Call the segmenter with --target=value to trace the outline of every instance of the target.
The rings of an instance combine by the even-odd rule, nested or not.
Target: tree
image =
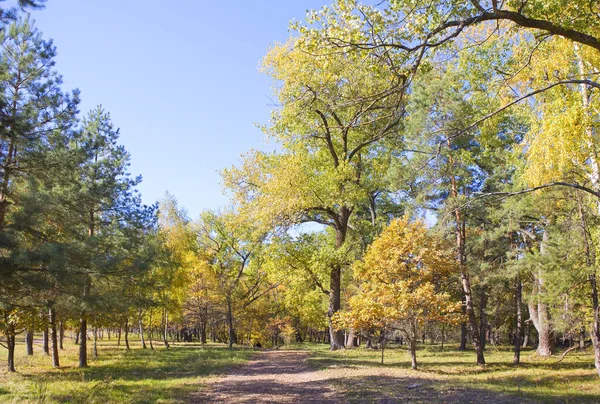
[[[406,215],[402,218],[392,221],[368,249],[363,259],[355,264],[355,275],[361,283],[359,292],[350,299],[350,311],[336,316],[337,323],[341,325],[350,325],[357,329],[373,327],[381,327],[385,344],[385,334],[387,330],[397,329],[404,333],[409,344],[409,349],[413,369],[417,369],[416,350],[417,340],[421,335],[419,331],[427,321],[452,323],[460,320],[460,303],[452,300],[449,294],[442,289],[444,284],[458,269],[452,252],[444,242],[429,234],[424,224],[420,221],[410,222]]]
[[[264,296],[277,286],[270,283],[266,273],[262,267],[260,252],[264,236],[251,225],[243,220],[233,211],[229,211],[222,214],[207,212],[203,213],[197,229],[200,257],[210,273],[210,278],[216,282],[221,301],[224,305],[228,331],[228,343],[230,350],[237,341],[234,318],[236,309],[244,310],[257,300]]]
[[[108,113],[99,107],[89,113],[83,124],[83,129],[75,140],[73,147],[79,151],[82,159],[78,170],[73,172],[73,185],[76,195],[75,199],[68,201],[75,223],[72,236],[77,242],[79,251],[75,265],[77,276],[72,281],[71,286],[76,289],[71,292],[81,300],[80,329],[81,336],[79,366],[87,367],[87,343],[86,338],[89,313],[93,308],[93,288],[95,280],[115,274],[124,274],[123,264],[132,270],[141,270],[148,267],[149,261],[136,255],[147,231],[153,227],[155,221],[154,206],[143,206],[134,188],[142,178],[130,178],[127,168],[129,164],[129,155],[123,146],[117,145],[118,131],[114,129]]]
[[[55,49],[51,41],[45,41],[29,20],[25,19],[13,23],[0,33],[0,67],[1,71],[0,94],[0,243],[1,256],[0,276],[3,280],[0,285],[1,304],[5,319],[10,319],[10,324],[5,324],[8,334],[15,332],[14,326],[19,315],[15,310],[17,299],[24,297],[28,299],[32,296],[32,288],[42,288],[46,287],[42,269],[46,266],[43,260],[31,260],[32,243],[43,241],[43,233],[36,230],[37,224],[26,209],[27,200],[38,193],[39,184],[36,178],[52,173],[57,174],[63,166],[52,151],[69,140],[69,132],[74,124],[77,111],[78,95],[76,91],[71,95],[63,93],[60,88],[63,79],[53,69],[54,65]],[[15,371],[10,362],[15,347],[10,343],[15,338],[8,338],[9,358],[9,371]]]
[[[272,126],[263,128],[267,135],[283,146],[280,152],[272,153],[255,152],[246,156],[243,166],[224,171],[225,185],[234,191],[236,201],[242,205],[241,211],[268,228],[310,222],[315,222],[331,228],[335,234],[335,249],[342,249],[348,238],[351,226],[360,208],[371,206],[378,191],[384,188],[384,175],[391,155],[386,145],[397,142],[402,116],[407,77],[399,62],[393,65],[376,53],[357,49],[337,52],[306,27],[296,26],[299,36],[273,48],[266,57],[263,64],[264,68],[276,82],[276,95],[282,107],[272,112]],[[341,307],[341,292],[342,266],[335,262],[329,269],[330,294],[328,316],[332,317]],[[321,31],[341,28],[349,37],[359,33],[351,24],[330,13],[319,20],[323,25]],[[330,326],[331,350],[344,347],[343,335]]]

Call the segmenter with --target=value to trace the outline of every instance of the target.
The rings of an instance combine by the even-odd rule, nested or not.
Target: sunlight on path
[[[299,403],[311,402],[338,403],[342,401],[341,397],[327,381],[327,375],[322,372],[311,370],[307,365],[306,361],[309,356],[307,352],[286,350],[287,351],[263,351],[258,357],[242,367],[233,371],[226,376],[218,378],[210,382],[206,390],[191,397],[191,403],[213,402],[242,403],[263,403],[267,402],[288,403],[295,402]]]

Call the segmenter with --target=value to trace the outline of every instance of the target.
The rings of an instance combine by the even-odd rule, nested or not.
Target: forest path
[[[382,404],[401,403],[420,403],[424,404],[441,403],[450,404],[471,403],[528,404],[539,403],[535,399],[479,388],[474,380],[452,380],[452,376],[445,376],[433,372],[413,371],[404,366],[383,366],[370,362],[347,360],[345,364],[332,364],[315,370],[308,365],[309,352],[301,350],[261,350],[249,362],[231,370],[226,375],[215,377],[207,381],[207,386],[189,397],[190,403],[355,403],[370,402]]]
[[[326,372],[312,370],[307,364],[309,353],[299,350],[266,350],[261,352],[245,365],[233,370],[225,376],[214,379],[209,382],[208,388],[190,398],[192,403],[209,403],[304,403],[308,402],[331,403],[343,402],[342,395],[337,392],[329,382]]]

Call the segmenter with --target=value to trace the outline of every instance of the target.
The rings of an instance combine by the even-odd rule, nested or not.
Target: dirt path
[[[381,404],[402,403],[418,403],[427,404],[438,403],[451,404],[468,403],[533,404],[537,401],[479,388],[475,385],[458,385],[450,383],[442,376],[422,372],[418,373],[399,367],[378,367],[371,365],[334,365],[318,370],[311,369],[306,362],[310,353],[299,350],[267,350],[257,353],[253,360],[223,376],[208,381],[208,386],[191,397],[189,402],[196,403],[355,403],[371,402]]]
[[[226,403],[298,403],[315,402],[324,403],[337,403],[344,401],[320,372],[311,370],[306,363],[309,354],[303,351],[287,350],[283,351],[264,351],[258,354],[253,360],[241,367],[232,371],[226,376],[214,379],[209,382],[209,388],[191,398],[193,403],[217,402]]]

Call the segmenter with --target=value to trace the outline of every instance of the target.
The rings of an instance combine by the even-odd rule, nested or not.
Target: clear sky
[[[170,1],[138,0],[48,0],[46,9],[31,13],[45,39],[53,39],[58,52],[56,69],[64,76],[64,90],[79,88],[82,94],[81,113],[85,113],[100,103],[110,112],[115,126],[121,129],[121,142],[132,155],[131,173],[144,176],[140,188],[145,203],[152,203],[162,197],[165,191],[171,191],[194,219],[204,208],[216,208],[227,205],[227,198],[223,194],[218,171],[239,162],[241,154],[252,148],[270,149],[254,123],[267,123],[271,107],[269,78],[258,72],[259,61],[273,42],[283,42],[289,35],[288,24],[291,19],[303,20],[307,9],[315,9],[327,4],[329,0],[232,0],[228,1],[188,0]]]

